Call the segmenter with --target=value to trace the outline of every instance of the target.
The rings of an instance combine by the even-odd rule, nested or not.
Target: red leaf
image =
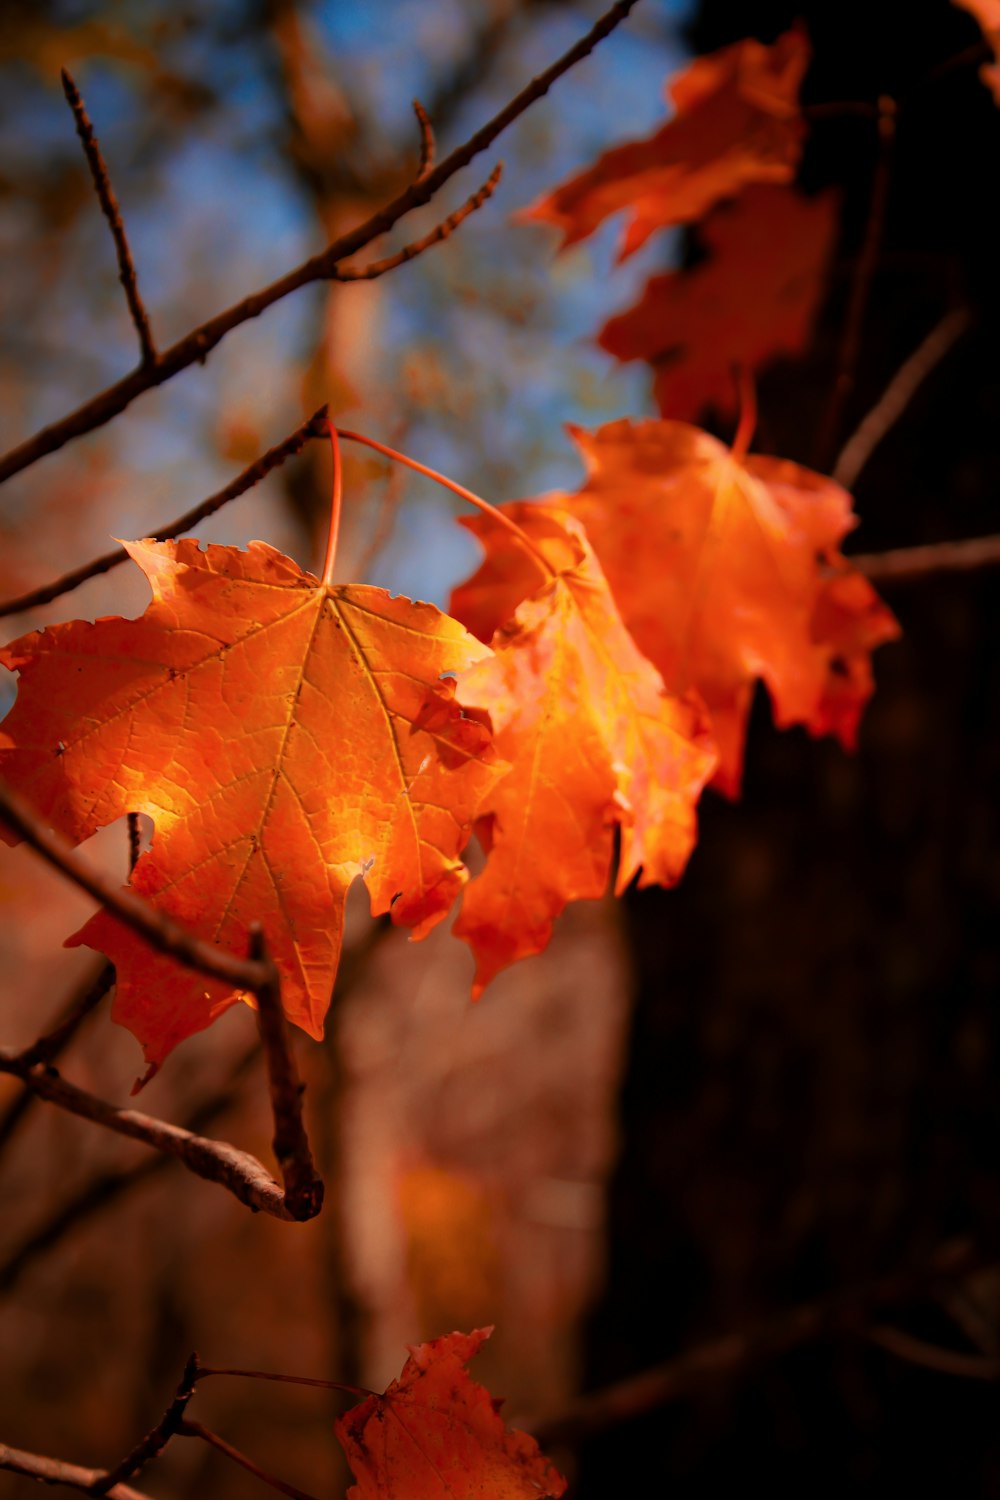
[[[504,768],[495,765],[487,727],[461,710],[452,682],[440,680],[489,653],[458,624],[433,607],[362,586],[326,587],[269,546],[253,542],[248,552],[187,542],[128,544],[153,586],[154,600],[140,619],[74,622],[31,634],[0,651],[0,660],[22,674],[17,701],[0,734],[2,773],[75,843],[129,811],[145,812],[154,820],[154,843],[133,872],[132,886],[198,935],[237,953],[245,953],[250,923],[261,921],[281,976],[286,1014],[313,1036],[320,1036],[338,962],[347,888],[363,874],[375,914],[386,912],[420,936],[445,915],[467,876],[459,856],[484,793]],[[114,1016],[138,1036],[152,1064],[243,996],[154,953],[130,930],[101,910],[73,940],[104,950],[118,970]]]
[[[810,199],[784,187],[750,187],[736,202],[716,210],[698,229],[711,258],[695,267],[652,278],[635,306],[607,321],[598,343],[621,361],[647,359],[656,369],[654,392],[662,414],[676,419],[693,420],[710,404],[722,418],[735,414],[734,365],[754,371],[779,355],[799,355],[807,344],[819,308],[839,219],[839,196],[832,192]]]
[[[559,1500],[567,1483],[540,1452],[534,1438],[506,1427],[489,1392],[470,1377],[465,1367],[493,1331],[489,1327],[464,1334],[458,1332],[412,1347],[400,1377],[392,1381],[383,1395],[372,1395],[336,1422],[335,1430],[358,1482],[348,1490],[348,1500]]]
[[[574,430],[589,473],[577,494],[546,497],[582,520],[628,628],[673,691],[695,688],[707,703],[721,758],[715,784],[732,796],[739,791],[746,723],[755,681],[766,682],[779,728],[798,722],[815,734],[831,732],[852,745],[860,711],[871,691],[868,650],[898,634],[898,624],[867,583],[840,555],[838,545],[855,523],[849,495],[831,480],[787,461],[754,456],[741,463],[722,443],[696,428],[678,422],[622,420],[590,433]]]
[[[696,60],[669,83],[668,95],[675,105],[675,116],[647,140],[626,143],[603,154],[593,166],[577,174],[517,217],[553,223],[563,231],[563,248],[589,236],[605,218],[624,209],[630,211],[620,253],[621,260],[640,248],[654,230],[698,219],[719,200],[737,193],[749,183],[789,183],[799,161],[803,129],[797,106],[798,90],[811,53],[803,31],[797,27],[783,34],[769,47],[751,38]]]
[[[697,838],[696,804],[717,760],[701,703],[667,694],[660,676],[629,635],[581,527],[570,516],[522,502],[502,507],[550,562],[554,572],[548,577],[505,527],[482,516],[463,522],[481,539],[488,554],[479,572],[454,594],[451,609],[482,633],[492,634],[493,653],[460,678],[462,694],[490,712],[498,754],[511,765],[482,803],[489,852],[485,871],[468,885],[454,932],[472,945],[478,959],[474,995],[505,965],[542,950],[550,939],[553,921],[571,900],[600,897],[608,884],[616,825],[620,830],[619,894],[641,870],[640,884],[674,884],[680,878]]]

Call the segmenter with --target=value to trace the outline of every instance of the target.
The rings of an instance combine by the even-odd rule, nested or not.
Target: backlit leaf
[[[286,1014],[313,1036],[320,1036],[340,953],[345,895],[354,878],[364,875],[374,914],[388,912],[420,936],[446,914],[466,877],[459,856],[481,799],[498,775],[484,723],[463,713],[449,678],[489,652],[437,608],[362,586],[326,587],[268,545],[253,542],[248,551],[184,542],[128,544],[153,587],[154,600],[140,619],[73,622],[29,635],[0,651],[0,660],[22,674],[17,701],[0,734],[0,771],[75,843],[130,810],[149,814],[155,826],[153,845],[134,870],[132,887],[202,937],[243,954],[251,922],[261,922],[281,974]],[[180,969],[102,910],[73,939],[106,952],[119,971],[114,1016],[136,1033],[151,1064],[242,997],[223,984]]]

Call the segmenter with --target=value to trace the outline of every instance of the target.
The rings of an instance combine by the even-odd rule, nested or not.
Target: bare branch
[[[847,560],[872,581],[882,585],[920,581],[933,575],[966,572],[1000,565],[1000,534],[964,540],[943,542],[877,553],[851,556]]]
[[[80,93],[67,70],[63,68],[61,75],[64,93],[72,111],[90,170],[101,208],[113,236],[119,268],[119,279],[123,287],[130,314],[139,338],[142,366],[148,368],[155,365],[157,354],[147,313],[139,292],[136,272],[119,207],[97,139]]]
[[[883,236],[896,132],[897,108],[894,99],[884,96],[879,99],[877,112],[878,150],[872,185],[867,223],[861,248],[855,267],[831,396],[817,439],[817,467],[825,470],[835,452],[845,403],[854,387],[864,322]]]
[[[0,1294],[10,1291],[29,1267],[34,1266],[41,1257],[53,1250],[72,1229],[110,1206],[135,1187],[168,1168],[178,1158],[158,1153],[132,1167],[99,1173],[57,1208],[47,1220],[27,1234],[0,1265]],[[231,1104],[237,1090],[260,1053],[257,1041],[237,1059],[222,1090],[192,1111],[185,1120],[183,1129],[198,1135],[209,1127]],[[21,1098],[30,1099],[35,1097],[27,1088]]]
[[[963,1239],[946,1243],[922,1266],[858,1287],[841,1290],[811,1304],[802,1305],[748,1331],[719,1338],[617,1384],[578,1398],[562,1414],[528,1426],[543,1447],[566,1443],[571,1444],[600,1431],[649,1412],[690,1393],[706,1378],[735,1374],[751,1364],[770,1359],[822,1336],[838,1332],[861,1333],[875,1311],[904,1302],[941,1284],[955,1281],[996,1259],[996,1251],[989,1252],[971,1240]]]
[[[199,1422],[184,1420],[179,1429],[181,1435],[200,1438],[274,1490],[294,1500],[318,1500],[315,1496],[296,1487],[270,1474],[261,1468],[251,1459]]]
[[[153,539],[162,541],[177,537],[260,483],[269,473],[300,452],[309,440],[326,436],[328,413],[325,404],[284,440],[264,453],[222,489],[176,519],[150,533]],[[0,618],[25,611],[64,595],[91,578],[107,572],[130,559],[124,548],[118,547],[46,585],[0,604]]]
[[[133,874],[139,859],[141,850],[141,833],[139,821],[139,814],[135,812],[128,812],[127,817],[127,824],[129,848],[129,877]]]
[[[51,1065],[114,984],[114,970],[111,964],[103,964],[94,977],[88,978],[82,987],[77,988],[64,1006],[62,1015],[54,1028],[40,1037],[20,1054],[22,1062],[31,1065],[43,1062]],[[5,1149],[29,1110],[33,1096],[30,1090],[26,1090],[15,1098],[0,1117],[0,1154]]]
[[[333,278],[340,282],[373,280],[415,258],[428,248],[447,239],[456,228],[490,198],[498,185],[503,171],[503,164],[499,162],[485,183],[461,206],[426,235],[404,247],[399,251],[385,258],[358,269],[347,268],[335,271]]]
[[[319,1213],[323,1203],[324,1185],[315,1168],[302,1116],[303,1085],[300,1081],[291,1047],[287,1023],[281,1005],[278,971],[267,953],[262,929],[256,923],[250,932],[250,957],[268,971],[268,980],[256,990],[259,1029],[266,1062],[272,1111],[275,1125],[273,1148],[281,1172],[289,1216],[297,1220],[311,1219]]]
[[[192,1354],[188,1360],[173,1399],[159,1422],[131,1451],[92,1488],[94,1495],[107,1495],[113,1491],[116,1485],[140,1472],[147,1463],[159,1455],[173,1436],[181,1430],[186,1409],[195,1392],[198,1377],[199,1363],[197,1354]]]
[[[91,1494],[95,1493],[93,1486],[103,1478],[103,1471],[86,1468],[8,1446],[0,1441],[0,1469],[22,1475],[46,1485],[61,1485]],[[147,1495],[124,1484],[119,1484],[105,1493],[108,1500],[150,1500]]]
[[[266,966],[249,959],[241,959],[193,935],[141,897],[115,883],[82,859],[66,839],[50,830],[22,798],[0,782],[0,823],[4,822],[49,862],[82,889],[104,904],[109,911],[157,950],[175,959],[185,966],[230,984],[236,989],[254,992],[271,980]]]
[[[882,396],[844,445],[832,471],[833,480],[850,490],[869,460],[873,451],[903,414],[918,388],[968,328],[971,320],[967,309],[961,308],[947,314],[899,369]]]
[[[413,98],[412,105],[420,131],[420,156],[416,181],[419,181],[426,177],[433,168],[436,156],[436,142],[432,124],[427,112],[419,99]]]
[[[1000,1359],[990,1356],[968,1354],[936,1346],[891,1326],[879,1325],[868,1331],[868,1340],[898,1358],[948,1376],[994,1382],[1000,1379]]]
[[[491,120],[423,177],[412,183],[376,213],[284,276],[207,320],[157,356],[155,364],[142,366],[0,458],[0,483],[68,443],[104,424],[125,410],[138,396],[161,385],[195,362],[202,362],[231,330],[250,320],[301,287],[333,276],[340,261],[358,252],[394,226],[404,215],[430,201],[447,181],[489,147],[503,131],[551,88],[555,81],[585,57],[629,14],[639,0],[618,0],[581,40],[509,101]]]
[[[283,1190],[259,1160],[228,1143],[194,1134],[181,1127],[137,1111],[120,1108],[67,1082],[55,1070],[25,1065],[17,1055],[6,1049],[0,1049],[0,1072],[17,1076],[41,1098],[60,1108],[180,1160],[188,1170],[205,1179],[220,1184],[247,1206],[283,1220],[297,1219],[286,1203]]]

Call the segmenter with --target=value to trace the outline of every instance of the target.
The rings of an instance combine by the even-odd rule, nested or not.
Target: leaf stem
[[[351,430],[336,429],[343,440],[358,442],[409,468],[430,478],[474,506],[514,536],[517,540],[532,556],[547,577],[556,577],[556,570],[542,552],[522,529],[500,510],[473,492],[435,470],[372,438]]]
[[[199,1366],[199,1379],[215,1376],[235,1377],[272,1382],[286,1383],[336,1391],[357,1397],[366,1398],[377,1394],[367,1388],[330,1380],[239,1368],[220,1368]]]
[[[337,428],[328,420],[327,427],[332,453],[332,475],[330,521],[326,552],[322,577],[322,583],[328,587],[332,585],[339,536],[343,490],[341,453]]]
[[[737,387],[740,415],[731,450],[734,460],[741,463],[746,459],[757,425],[757,408],[755,384],[751,373],[744,365],[738,365],[734,372]]]
[[[271,1489],[288,1497],[292,1500],[317,1500],[312,1494],[286,1482],[262,1469],[253,1460],[201,1423],[184,1419],[177,1430],[183,1436],[198,1437],[261,1481]]]

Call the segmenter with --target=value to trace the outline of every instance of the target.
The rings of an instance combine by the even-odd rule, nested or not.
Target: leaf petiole
[[[327,586],[332,586],[339,535],[343,490],[341,454],[337,428],[327,420],[327,427],[332,453],[332,475],[330,520],[327,544],[322,577],[322,583]]]
[[[341,439],[357,442],[369,447],[425,476],[430,478],[480,510],[513,535],[517,540],[532,556],[547,577],[556,577],[556,570],[542,552],[522,529],[500,510],[468,489],[431,468],[380,442],[355,431],[331,428],[331,432],[335,430]]]

